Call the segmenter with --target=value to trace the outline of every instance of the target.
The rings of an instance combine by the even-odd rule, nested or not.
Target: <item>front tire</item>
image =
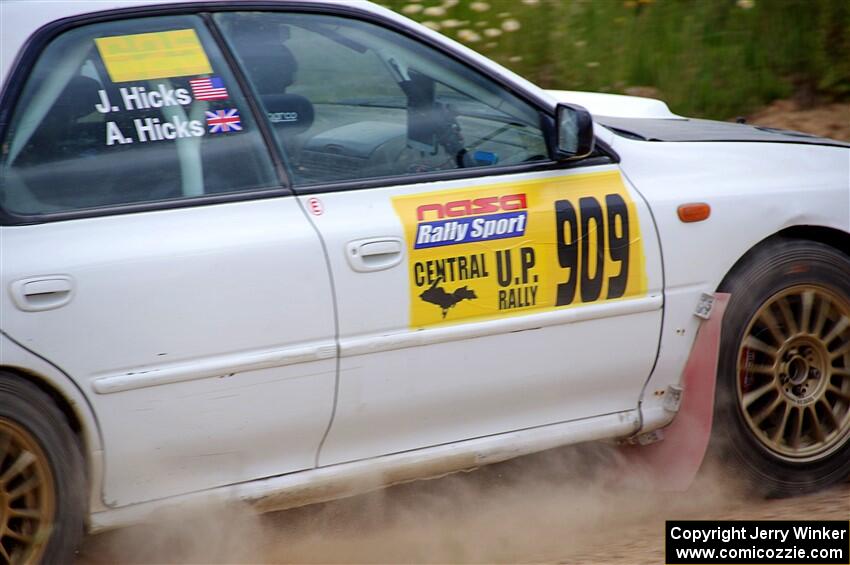
[[[754,252],[721,290],[732,294],[724,320],[721,342],[712,447],[722,461],[731,463],[757,491],[770,496],[786,496],[818,490],[850,476],[850,257],[826,245],[814,242],[783,239]]]
[[[82,456],[76,440],[59,409],[46,394],[32,384],[7,373],[0,372],[0,563],[69,563],[82,536],[85,494]]]

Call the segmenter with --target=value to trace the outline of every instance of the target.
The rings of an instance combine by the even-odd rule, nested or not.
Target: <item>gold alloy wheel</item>
[[[37,563],[43,554],[53,521],[56,505],[54,483],[46,455],[33,436],[17,424],[4,418],[0,418],[0,563]]]
[[[750,321],[739,349],[738,362],[738,405],[750,430],[765,447],[783,459],[798,462],[820,459],[841,446],[850,433],[850,301],[823,287],[812,285],[798,285],[786,289],[769,298]]]

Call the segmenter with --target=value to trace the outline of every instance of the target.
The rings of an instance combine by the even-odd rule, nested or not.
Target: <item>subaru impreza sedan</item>
[[[5,2],[0,15],[0,562],[66,562],[83,534],[142,521],[166,506],[245,499],[264,511],[335,498],[378,486],[470,468],[562,445],[609,439],[658,471],[692,478],[708,449],[717,452],[764,493],[784,495],[813,490],[848,477],[850,455],[850,144],[793,132],[683,118],[655,100],[576,92],[544,91],[465,47],[379,6],[360,1],[296,0],[165,3],[154,1]]]

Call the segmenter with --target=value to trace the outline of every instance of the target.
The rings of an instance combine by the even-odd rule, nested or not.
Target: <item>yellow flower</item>
[[[405,14],[410,15],[416,14],[422,11],[423,7],[419,4],[409,4],[404,6],[400,11]]]
[[[484,12],[489,10],[490,6],[487,2],[478,1],[472,2],[469,6],[471,10],[478,12]]]
[[[422,25],[436,31],[440,31],[441,27],[439,23],[434,21],[425,21],[421,22]]]

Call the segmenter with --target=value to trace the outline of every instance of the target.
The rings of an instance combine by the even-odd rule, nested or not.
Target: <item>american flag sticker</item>
[[[206,122],[209,128],[209,133],[214,134],[235,131],[240,131],[243,129],[241,125],[241,120],[237,109],[233,109],[210,111],[206,111]]]
[[[193,96],[196,100],[212,100],[227,99],[229,95],[222,79],[216,76],[192,79],[189,82],[192,90]]]

